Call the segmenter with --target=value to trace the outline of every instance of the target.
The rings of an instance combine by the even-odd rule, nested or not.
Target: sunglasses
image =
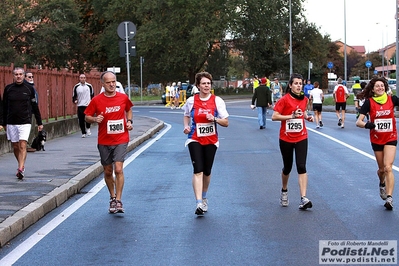
[[[33,78],[33,76],[27,76],[27,78]]]

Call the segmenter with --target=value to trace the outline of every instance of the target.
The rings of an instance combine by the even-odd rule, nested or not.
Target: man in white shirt
[[[77,104],[78,109],[77,114],[78,112],[78,118],[79,124],[82,134],[82,138],[85,138],[87,136],[91,135],[90,128],[90,124],[85,122],[85,116],[84,112],[91,100],[94,96],[94,90],[92,85],[86,82],[86,77],[83,73],[79,77],[80,82],[76,84],[73,88],[73,103]]]
[[[121,93],[126,94],[124,90],[123,86],[120,82],[116,81],[116,91]],[[100,91],[100,93],[102,93],[106,90],[105,89],[103,86]]]

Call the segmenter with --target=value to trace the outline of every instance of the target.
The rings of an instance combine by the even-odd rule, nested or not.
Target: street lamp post
[[[395,3],[396,7],[396,44],[396,84],[398,88],[399,72],[399,51],[398,53],[399,49],[399,0]],[[398,90],[396,90],[396,94],[398,95]]]
[[[346,82],[347,80],[347,57],[346,40],[346,0],[344,0],[344,78]]]
[[[382,64],[382,72],[381,77],[384,77],[384,59],[385,55],[384,44],[384,33],[382,29],[381,34],[381,51],[382,59],[381,57],[382,62],[381,60]],[[376,25],[377,23],[377,25],[381,23],[377,22]]]
[[[292,19],[291,8],[292,10],[291,4],[291,0],[289,2],[289,35],[290,49],[290,76],[291,76],[293,72],[293,68],[292,63],[293,65],[292,58]]]

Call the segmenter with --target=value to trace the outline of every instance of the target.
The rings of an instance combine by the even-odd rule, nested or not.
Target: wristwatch
[[[133,124],[133,120],[131,119],[127,119],[127,122],[129,122],[130,120],[131,124]]]

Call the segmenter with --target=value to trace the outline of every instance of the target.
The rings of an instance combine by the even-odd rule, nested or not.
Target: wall
[[[65,119],[44,123],[44,130],[46,130],[47,134],[47,140],[48,140],[74,133],[81,130],[80,129],[77,121],[77,117],[74,117],[69,119]],[[0,155],[5,153],[12,152],[12,148],[11,144],[7,139],[6,133],[3,131],[1,132],[0,133]]]
[[[28,70],[33,73],[34,79],[34,84],[39,96],[38,102],[42,118],[42,120],[47,122],[51,119],[64,119],[77,114],[77,107],[72,101],[73,86],[79,82],[79,77],[80,73],[74,73],[69,70],[30,69],[27,69],[26,66],[22,66],[26,71]],[[13,82],[13,72],[14,66],[12,63],[11,66],[0,66],[0,94],[3,95],[5,86]],[[96,70],[94,70],[89,73],[85,73],[87,82],[92,84],[94,88],[94,94],[96,95],[100,92],[101,86],[100,77],[101,73]]]

